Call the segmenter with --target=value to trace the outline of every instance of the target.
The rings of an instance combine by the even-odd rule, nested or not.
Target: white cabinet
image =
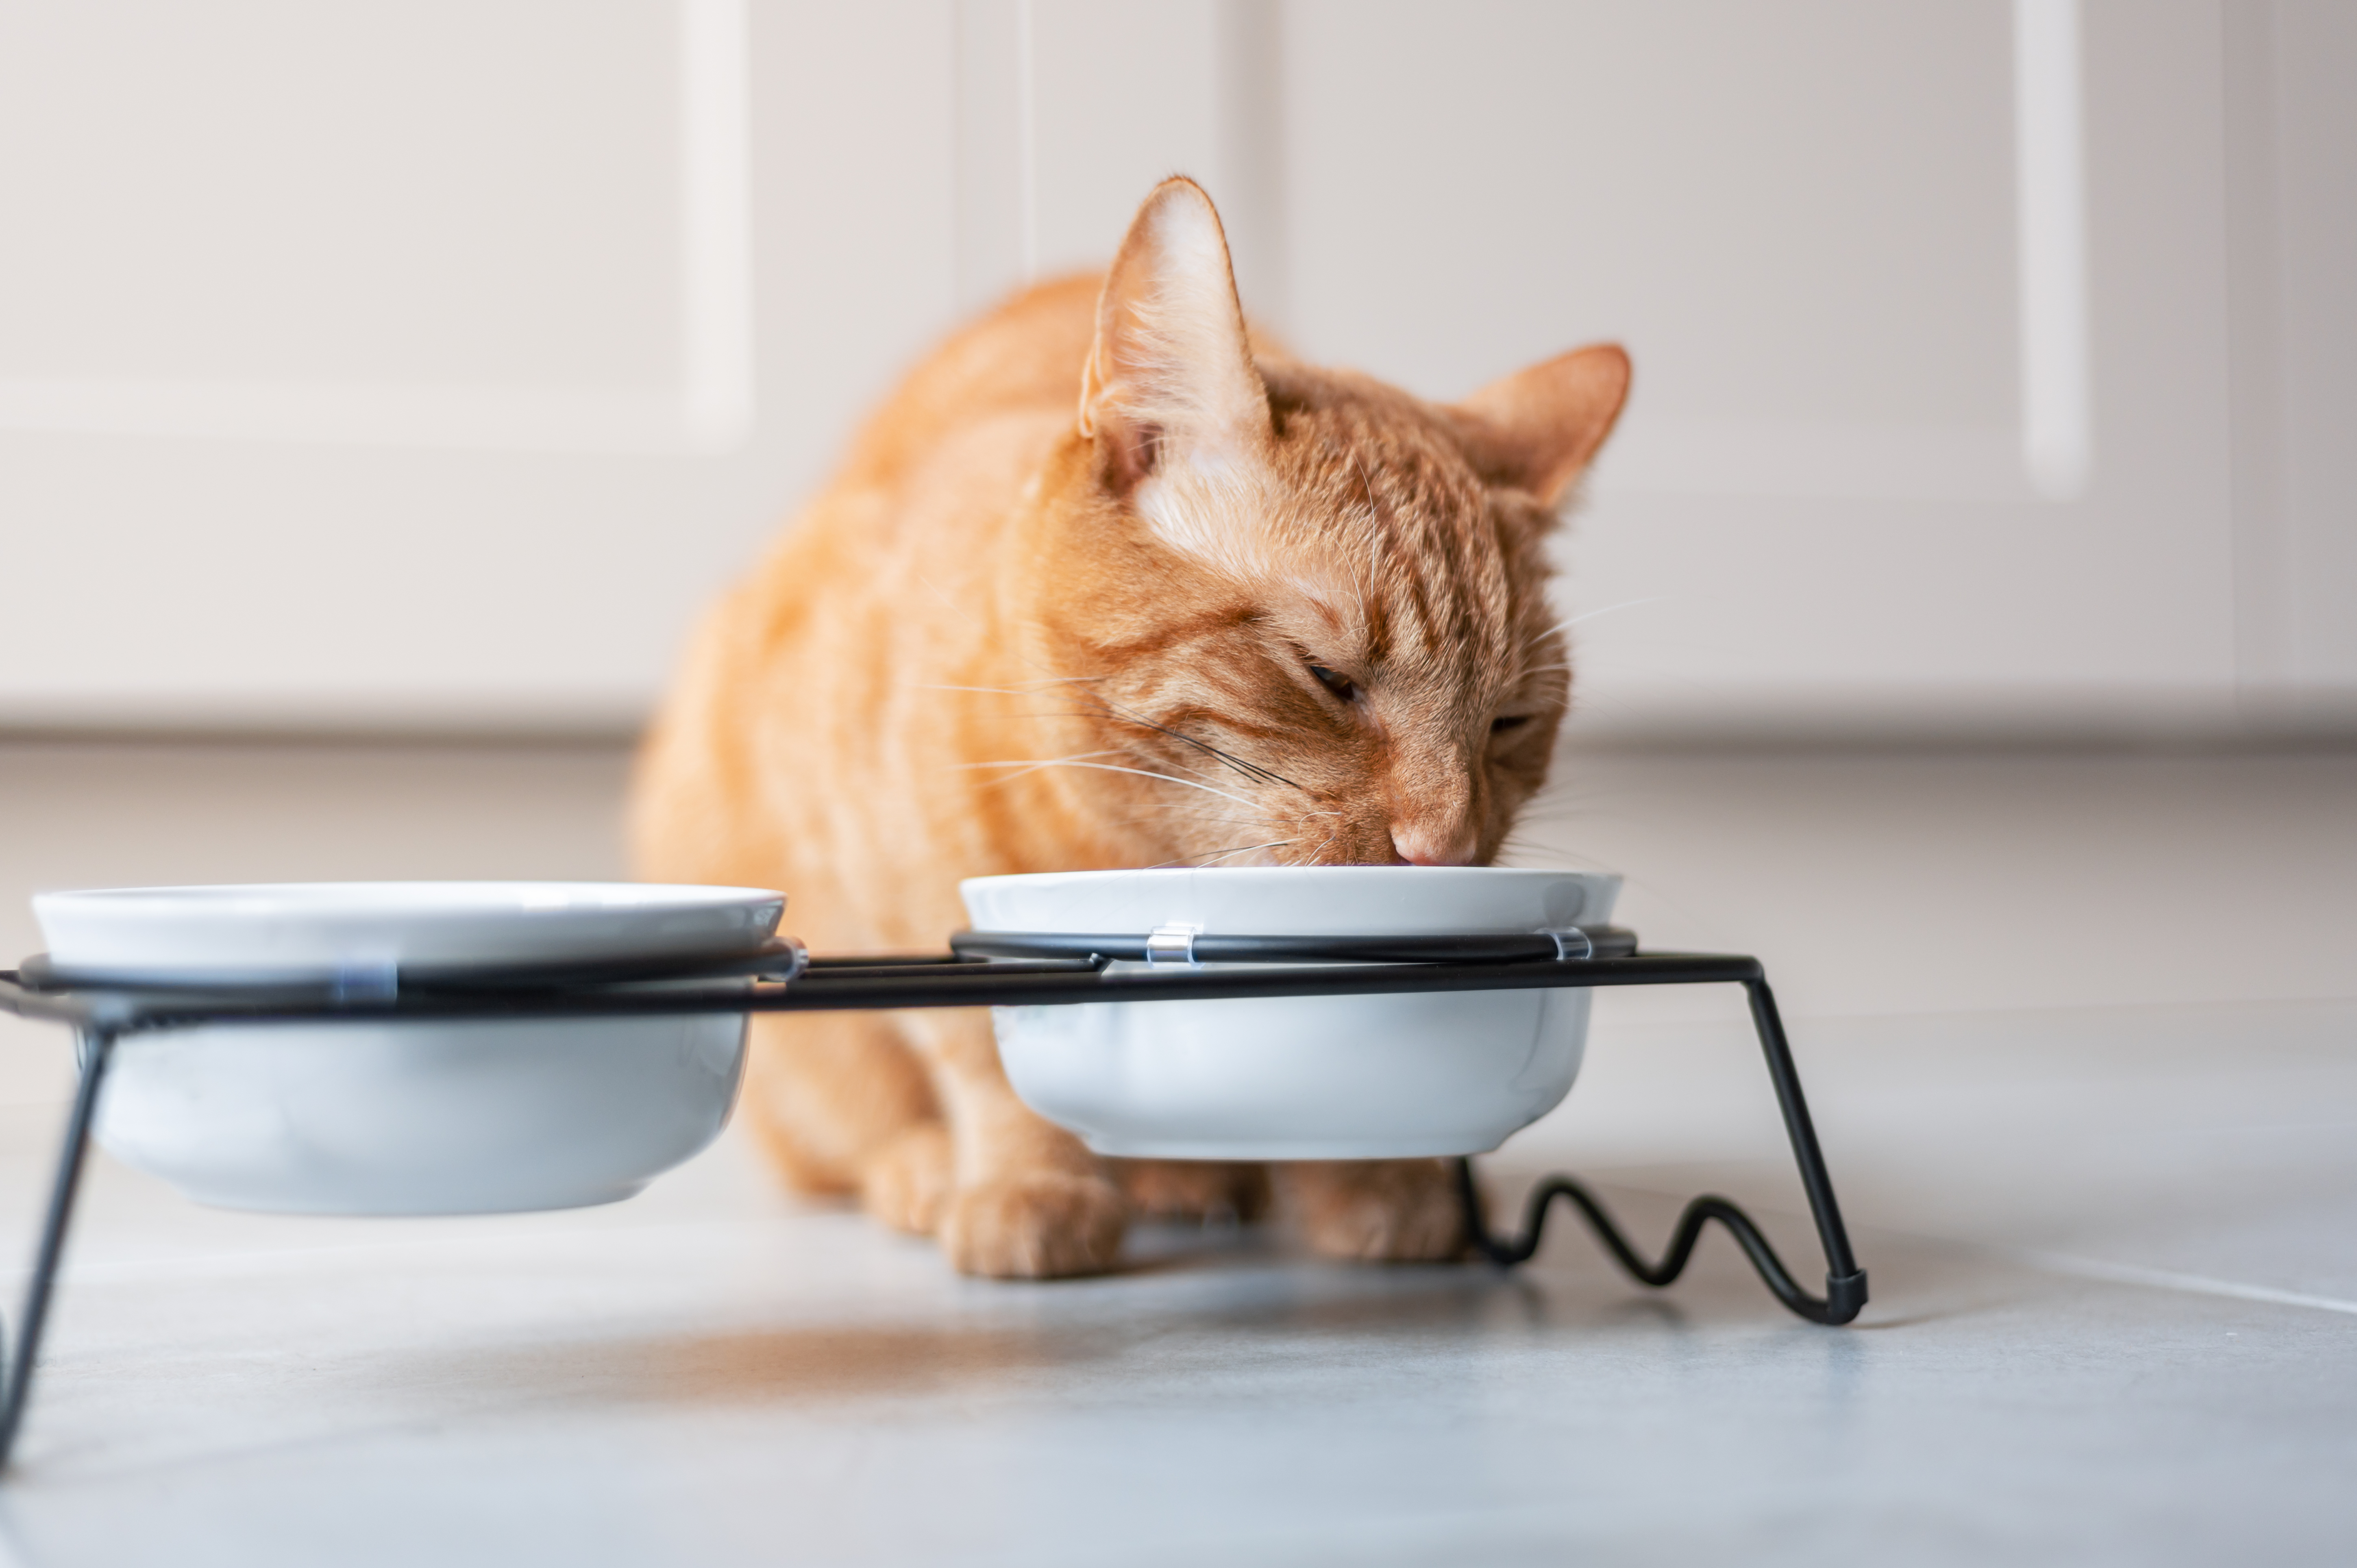
[[[0,722],[625,726],[651,701],[685,620],[816,481],[864,406],[950,321],[1023,277],[1101,258],[1153,179],[1178,168],[1205,177],[1229,219],[1246,303],[1310,353],[1447,397],[1564,346],[1614,337],[1634,353],[1638,391],[1564,546],[1566,611],[1579,620],[1581,724],[1631,733],[2087,727],[2357,725],[2357,24],[2336,0],[941,0],[841,6],[730,0],[178,5],[94,3],[0,12],[0,539],[12,594],[0,623]]]
[[[1445,395],[1558,346],[1609,335],[1631,349],[1637,389],[1564,554],[1581,656],[1584,722],[1596,728],[1953,726],[2224,698],[2233,686],[2216,15],[2199,4],[2077,11],[2066,4],[1894,5],[1866,0],[1645,5],[1295,5],[1288,12],[1288,148],[1300,215],[1293,298],[1307,345]]]
[[[738,0],[348,0],[331,6],[239,0],[198,6],[98,0],[0,9],[0,723],[571,728],[634,725],[660,687],[689,614],[769,536],[783,507],[821,475],[860,411],[951,317],[952,17],[938,4],[747,7]]]

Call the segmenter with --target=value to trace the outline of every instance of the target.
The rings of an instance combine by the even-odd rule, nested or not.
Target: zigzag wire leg
[[[1548,1176],[1530,1194],[1520,1236],[1505,1240],[1491,1234],[1469,1158],[1456,1161],[1459,1199],[1468,1233],[1477,1250],[1499,1267],[1512,1267],[1526,1262],[1537,1250],[1552,1199],[1564,1197],[1578,1208],[1589,1228],[1628,1274],[1652,1288],[1666,1287],[1683,1273],[1706,1223],[1715,1219],[1731,1233],[1768,1287],[1791,1312],[1813,1323],[1835,1326],[1854,1321],[1867,1301],[1867,1275],[1855,1262],[1771,992],[1762,977],[1744,982],[1749,1007],[1827,1262],[1826,1296],[1811,1295],[1795,1282],[1763,1234],[1745,1212],[1727,1198],[1708,1194],[1692,1200],[1682,1214],[1662,1262],[1652,1265],[1634,1250],[1597,1198],[1577,1180],[1563,1175]]]
[[[1798,1284],[1753,1221],[1733,1202],[1712,1194],[1695,1198],[1683,1212],[1661,1262],[1649,1264],[1631,1245],[1594,1195],[1574,1177],[1550,1175],[1534,1188],[1525,1205],[1521,1235],[1504,1240],[1490,1234],[1469,1158],[1456,1161],[1460,1198],[1474,1247],[1495,1265],[1512,1268],[1528,1261],[1539,1247],[1548,1209],[1555,1197],[1566,1197],[1579,1210],[1589,1228],[1627,1273],[1648,1287],[1665,1288],[1684,1273],[1706,1223],[1716,1219],[1732,1234],[1771,1292],[1791,1311],[1811,1322],[1830,1326],[1848,1322],[1856,1311],[1839,1316],[1830,1301],[1811,1295]]]

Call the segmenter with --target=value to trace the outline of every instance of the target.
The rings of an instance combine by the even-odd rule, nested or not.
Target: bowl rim
[[[32,904],[55,972],[78,983],[295,983],[349,972],[385,973],[408,966],[444,969],[598,961],[620,956],[725,957],[764,944],[782,917],[787,897],[777,890],[676,883],[419,880],[221,884],[88,889],[37,894]]]
[[[1219,877],[1222,883],[1245,880],[1300,880],[1313,876],[1340,877],[1388,874],[1430,879],[1577,878],[1593,882],[1621,883],[1623,875],[1617,872],[1560,868],[1484,866],[1425,866],[1402,865],[1359,865],[1124,868],[991,875],[961,879],[960,890],[1020,882],[1039,884],[1053,880],[1079,882],[1107,882],[1121,878],[1174,882],[1201,876]]]
[[[785,900],[785,893],[773,889],[718,885],[614,881],[534,879],[419,879],[171,885],[48,890],[32,895],[36,906],[72,903],[126,908],[146,906],[154,911],[210,909],[261,914],[264,902],[310,901],[317,911],[377,916],[468,918],[512,908],[498,900],[522,894],[563,895],[565,902],[524,903],[517,913],[657,911]],[[417,897],[372,906],[363,901],[368,897],[397,897],[404,893]],[[476,895],[479,901],[468,903],[452,896]],[[437,909],[432,902],[436,897],[452,900]]]

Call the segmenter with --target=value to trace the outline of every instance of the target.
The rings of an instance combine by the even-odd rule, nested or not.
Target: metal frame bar
[[[110,985],[66,989],[38,960],[0,975],[0,1011],[71,1026],[81,1045],[81,1075],[66,1126],[0,1399],[0,1470],[6,1466],[27,1409],[104,1079],[117,1041],[125,1035],[226,1023],[477,1020],[1022,1005],[1711,983],[1742,984],[1827,1264],[1826,1296],[1818,1299],[1799,1289],[1742,1210],[1715,1196],[1690,1204],[1662,1264],[1644,1264],[1587,1192],[1567,1177],[1552,1177],[1536,1191],[1521,1238],[1502,1241],[1486,1230],[1469,1160],[1458,1164],[1468,1222],[1477,1251],[1508,1267],[1534,1253],[1549,1199],[1570,1197],[1620,1262],[1641,1283],[1662,1287],[1679,1275],[1704,1221],[1717,1219],[1733,1232],[1780,1300],[1811,1322],[1848,1324],[1867,1302],[1867,1276],[1854,1257],[1777,1007],[1759,961],[1746,956],[1668,953],[1562,958],[1219,968],[1164,966],[1141,972],[1107,969],[1105,953],[1002,961],[969,956],[991,946],[988,933],[961,933],[949,954],[807,960],[797,943],[780,942],[756,964],[737,959],[691,973],[729,977],[702,989],[615,991],[614,983],[652,979],[645,965],[570,971],[531,985],[419,983],[409,974],[391,995],[350,995],[329,984],[185,988]],[[743,983],[748,970],[783,983]],[[1297,939],[1280,956],[1307,957]]]

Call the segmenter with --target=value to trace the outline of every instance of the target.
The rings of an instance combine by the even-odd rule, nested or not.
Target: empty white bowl
[[[268,1024],[132,1034],[117,1043],[95,1130],[108,1152],[210,1205],[274,1211],[360,1214],[496,1212],[574,1207],[621,1199],[707,1145],[724,1127],[742,1074],[746,1021],[738,1015],[528,1022]],[[377,883],[127,889],[38,895],[33,902],[55,966],[70,977],[184,983],[341,980],[362,988],[383,985],[401,970],[728,956],[757,950],[775,929],[785,898],[770,890],[622,884]]]
[[[1343,1159],[1485,1153],[1558,1104],[1572,1084],[1584,1049],[1590,995],[1585,988],[1344,997],[1178,1001],[998,1008],[994,1014],[1002,1059],[1015,1090],[1032,1109],[1110,1155],[1201,1159]],[[1606,875],[1498,868],[1401,866],[1114,871],[973,878],[961,886],[973,926],[986,930],[1140,935],[1174,922],[1232,935],[1435,935],[1537,930],[1608,923],[1620,878]]]

